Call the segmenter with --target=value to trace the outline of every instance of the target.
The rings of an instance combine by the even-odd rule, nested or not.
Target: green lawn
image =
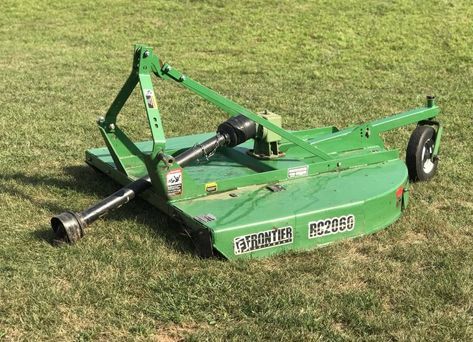
[[[473,340],[473,164],[471,131],[473,124],[473,6],[470,1],[209,1],[64,1],[2,0],[0,10],[0,340],[173,340],[183,338],[193,340],[311,340]],[[202,83],[254,110],[268,109],[282,115],[287,129],[302,129],[331,124],[341,127],[421,106],[426,94],[436,94],[445,127],[439,173],[431,182],[413,185],[410,206],[400,220],[381,233],[312,251],[252,261],[201,260],[194,255],[188,241],[166,226],[158,211],[140,199],[95,223],[81,242],[71,247],[52,247],[49,217],[68,208],[78,211],[116,190],[119,186],[85,166],[83,150],[104,145],[94,120],[103,115],[130,71],[133,43],[148,43],[166,61]],[[226,116],[171,83],[156,80],[155,88],[168,136],[212,131]],[[141,100],[136,93],[119,121],[136,138],[148,137]],[[387,145],[404,150],[413,127],[404,128],[386,136]]]

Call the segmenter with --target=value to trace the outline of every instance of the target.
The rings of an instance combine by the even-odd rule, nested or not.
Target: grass
[[[473,64],[473,7],[469,1],[258,1],[160,1],[153,2],[101,1],[25,1],[3,0],[0,5],[0,295],[0,339],[11,340],[226,340],[360,340],[473,340],[473,194],[472,122]],[[283,115],[286,129],[299,129],[332,124],[340,127],[420,106],[426,94],[437,94],[445,129],[439,173],[431,182],[413,185],[409,210],[392,227],[374,235],[312,251],[253,261],[200,260],[192,253],[188,242],[166,227],[157,210],[139,199],[93,225],[86,238],[74,247],[53,248],[48,218],[67,208],[81,210],[119,187],[83,164],[83,150],[104,144],[93,121],[105,111],[128,74],[134,42],[148,43],[166,60],[190,76],[254,110],[267,109]],[[225,115],[170,84],[156,81],[158,99],[168,136],[213,130]],[[139,96],[132,98],[119,122],[137,138],[146,138],[145,123]],[[387,145],[404,150],[413,126],[386,136]]]

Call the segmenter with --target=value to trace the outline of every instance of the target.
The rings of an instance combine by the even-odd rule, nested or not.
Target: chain
[[[209,160],[216,152],[219,146],[218,144],[218,140],[216,138],[214,146],[211,151],[207,153],[207,152],[203,146],[202,144],[195,144],[194,147],[200,147],[200,148],[202,151],[206,162],[209,162]],[[197,163],[201,163],[201,160],[199,159],[196,160]]]

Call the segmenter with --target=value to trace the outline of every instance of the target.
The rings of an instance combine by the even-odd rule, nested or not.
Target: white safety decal
[[[157,105],[155,96],[153,90],[149,89],[148,89],[144,91],[146,102],[148,108],[154,109],[152,108],[157,108]]]
[[[288,178],[304,177],[309,175],[308,174],[309,166],[307,165],[303,166],[290,168],[288,170]]]
[[[309,239],[322,237],[333,234],[341,233],[353,230],[355,227],[355,216],[352,214],[342,216],[330,218],[314,221],[308,223],[308,237]]]
[[[167,189],[167,194],[170,196],[174,196],[181,195],[182,193],[183,184],[182,173],[182,169],[176,169],[167,173],[166,177]]]

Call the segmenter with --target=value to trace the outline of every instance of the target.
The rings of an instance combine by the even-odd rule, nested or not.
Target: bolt
[[[431,95],[429,95],[426,97],[427,101],[427,107],[429,107],[429,108],[434,106],[434,104],[435,96]]]
[[[97,123],[99,124],[103,124],[105,120],[106,119],[102,116],[101,116],[97,118]]]
[[[337,167],[341,167],[341,162],[337,162]]]
[[[186,76],[185,75],[181,75],[179,78],[179,82],[180,80],[181,82],[186,80]]]
[[[115,128],[115,124],[111,123],[109,126],[110,131],[111,130],[114,130]]]
[[[145,58],[149,56],[150,54],[149,50],[145,50],[143,54],[144,59]]]
[[[169,72],[171,69],[172,68],[168,65],[166,65],[163,67],[163,71],[165,72]]]

